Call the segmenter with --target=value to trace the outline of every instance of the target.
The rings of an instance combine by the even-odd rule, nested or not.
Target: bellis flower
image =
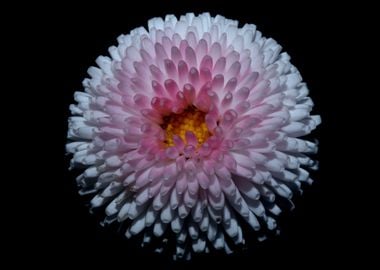
[[[69,122],[67,151],[72,154],[71,167],[86,168],[77,178],[81,194],[95,193],[90,205],[105,208],[106,222],[127,222],[126,237],[143,233],[143,243],[148,243],[154,237],[171,236],[176,243],[175,257],[190,259],[191,252],[208,252],[210,248],[223,249],[229,254],[232,250],[231,243],[244,244],[242,225],[244,221],[258,232],[263,226],[272,231],[276,227],[276,216],[281,212],[278,202],[280,198],[290,201],[294,191],[299,191],[303,182],[312,183],[307,168],[315,169],[318,165],[306,155],[317,151],[316,143],[299,138],[310,133],[321,121],[319,115],[310,115],[313,105],[309,92],[298,71],[290,62],[290,58],[273,39],[263,37],[254,24],[246,24],[240,29],[237,22],[220,16],[212,17],[207,13],[196,16],[190,13],[178,18],[169,14],[165,19],[155,18],[148,21],[148,29],[141,27],[118,37],[118,45],[109,48],[110,57],[101,56],[96,59],[97,67],[88,68],[89,78],[83,81],[84,92],[75,92],[76,105],[71,105]]]

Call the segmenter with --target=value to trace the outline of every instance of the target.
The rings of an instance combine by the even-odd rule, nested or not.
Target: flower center
[[[164,142],[167,147],[174,146],[173,136],[176,135],[178,136],[187,144],[185,133],[188,131],[192,132],[196,136],[198,143],[198,147],[204,143],[211,134],[208,129],[205,120],[205,113],[192,106],[186,109],[185,111],[180,114],[173,114],[164,117],[164,123],[162,127],[165,131],[165,138]]]

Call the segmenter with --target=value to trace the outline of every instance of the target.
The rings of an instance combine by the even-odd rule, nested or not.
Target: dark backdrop
[[[54,218],[45,218],[44,223],[44,236],[51,242],[47,247],[57,262],[70,265],[85,264],[121,268],[139,267],[144,268],[151,264],[157,269],[191,269],[213,267],[240,267],[255,268],[271,266],[287,267],[307,265],[316,266],[327,266],[332,262],[337,262],[351,260],[347,254],[352,248],[352,230],[347,228],[345,199],[347,195],[344,187],[350,182],[343,173],[343,161],[340,154],[344,153],[341,130],[344,124],[343,109],[347,108],[341,97],[342,91],[340,83],[344,76],[340,71],[343,65],[341,61],[346,48],[342,44],[348,30],[343,25],[342,20],[347,14],[328,5],[306,4],[291,5],[287,4],[266,3],[256,4],[252,1],[240,1],[232,0],[228,2],[214,1],[156,1],[152,4],[144,1],[127,5],[102,3],[85,6],[58,4],[53,7],[46,24],[55,23],[55,29],[48,32],[50,43],[54,48],[48,61],[54,73],[54,92],[62,96],[61,142],[60,147],[63,158],[66,138],[68,110],[69,104],[73,102],[73,92],[82,89],[81,82],[86,76],[87,67],[94,65],[97,55],[106,55],[108,47],[115,44],[117,36],[122,33],[126,34],[135,27],[145,26],[149,18],[170,14],[181,15],[187,12],[199,13],[207,11],[214,15],[220,14],[228,18],[239,20],[241,26],[245,23],[254,23],[264,36],[274,38],[292,58],[292,62],[300,71],[310,90],[310,95],[316,103],[314,113],[322,115],[322,123],[312,135],[320,139],[320,151],[317,157],[320,161],[320,170],[313,174],[314,184],[310,187],[305,186],[303,196],[294,198],[296,209],[291,212],[284,212],[279,221],[281,235],[262,243],[250,242],[247,249],[231,256],[217,254],[195,256],[191,262],[174,262],[166,255],[156,255],[140,249],[135,240],[126,240],[113,228],[104,228],[99,225],[99,216],[90,214],[86,205],[87,200],[78,195],[75,180],[76,172],[72,173],[67,170],[69,158],[65,157],[62,164],[62,177],[47,180],[52,197],[50,205],[53,209]],[[250,235],[250,231],[245,231],[246,237],[253,239],[254,235]],[[345,95],[350,98],[351,92],[345,89]]]

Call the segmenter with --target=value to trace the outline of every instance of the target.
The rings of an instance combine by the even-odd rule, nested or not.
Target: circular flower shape
[[[308,96],[308,90],[297,69],[289,62],[290,58],[273,39],[264,38],[252,23],[238,29],[238,22],[220,16],[212,17],[207,13],[197,16],[189,13],[179,19],[169,14],[165,19],[155,18],[148,21],[148,30],[142,27],[118,38],[119,45],[108,48],[112,58],[101,56],[95,61],[100,68],[92,67],[87,71],[92,78],[83,80],[84,92],[76,92],[74,96],[78,104],[69,106],[73,115],[69,120],[68,138],[74,142],[67,143],[67,151],[74,154],[70,165],[88,167],[77,179],[81,194],[96,193],[91,202],[92,207],[105,206],[106,222],[132,220],[126,232],[127,237],[144,232],[144,243],[149,242],[152,235],[159,237],[170,230],[176,239],[176,256],[189,258],[192,252],[207,252],[210,246],[231,253],[230,243],[240,244],[244,242],[241,224],[244,220],[257,232],[263,224],[271,231],[276,227],[275,218],[281,211],[278,205],[279,196],[290,201],[293,190],[300,190],[302,182],[312,183],[306,168],[314,168],[318,165],[304,153],[316,153],[317,144],[298,138],[311,132],[320,122],[320,116],[310,114],[313,104]]]

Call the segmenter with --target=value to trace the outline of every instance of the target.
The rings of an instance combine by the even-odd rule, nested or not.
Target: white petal
[[[158,216],[158,211],[155,211],[153,208],[153,206],[150,206],[147,211],[146,215],[145,216],[146,221],[144,222],[146,222],[146,226],[148,227],[152,225],[155,221],[157,216]]]
[[[129,229],[127,230],[133,235],[135,235],[141,232],[145,227],[145,216],[143,215],[139,215],[141,216],[135,219],[134,219]]]
[[[174,233],[179,233],[181,231],[183,224],[183,219],[181,219],[177,214],[174,219],[173,219],[171,223],[171,227]]]
[[[198,238],[197,240],[193,241],[192,247],[194,251],[195,252],[200,253],[198,252],[203,252],[206,246],[206,242],[204,238]]]
[[[156,237],[158,237],[162,236],[166,229],[167,224],[162,223],[161,221],[157,220],[154,225],[153,232]]]
[[[174,210],[171,208],[169,203],[162,209],[160,217],[162,222],[165,223],[170,223],[174,216]]]
[[[205,210],[202,218],[202,219],[200,223],[200,227],[201,231],[203,231],[204,232],[208,230],[210,220],[209,222],[209,216],[207,212]]]
[[[131,205],[131,202],[126,202],[122,207],[119,212],[118,215],[118,221],[120,222],[125,220],[128,216],[127,216],[129,209]]]
[[[188,227],[188,231],[191,238],[193,239],[197,239],[199,235],[199,229],[197,224],[195,223],[190,223]]]

